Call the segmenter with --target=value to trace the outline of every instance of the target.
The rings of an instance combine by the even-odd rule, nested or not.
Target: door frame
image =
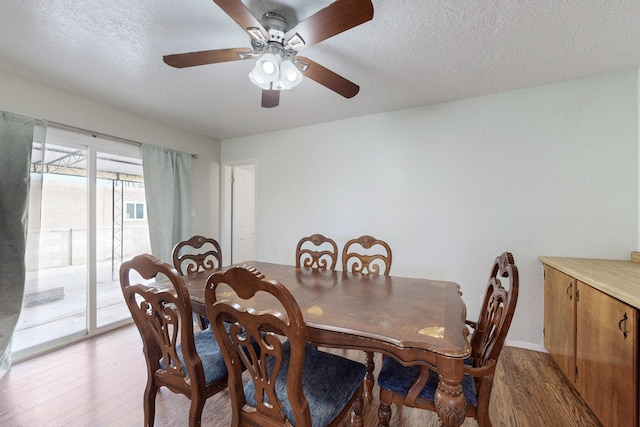
[[[255,173],[255,201],[256,211],[254,227],[257,237],[257,159],[246,159],[242,160],[228,161],[222,163],[221,172],[221,187],[220,191],[221,197],[221,205],[220,228],[221,244],[223,264],[227,265],[234,261],[231,258],[232,252],[232,221],[233,217],[232,212],[232,172],[235,167],[245,165],[253,165]],[[257,243],[254,247],[254,259],[256,250]]]

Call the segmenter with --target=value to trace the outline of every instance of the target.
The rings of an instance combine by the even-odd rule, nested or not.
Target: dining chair
[[[493,263],[482,307],[477,321],[466,321],[473,330],[471,337],[471,353],[463,368],[462,390],[467,402],[465,416],[474,418],[481,427],[492,425],[489,414],[489,403],[496,365],[514,314],[518,297],[519,285],[518,271],[511,253],[503,252]],[[378,378],[380,388],[379,427],[388,427],[391,416],[391,404],[401,405],[436,411],[435,398],[436,391],[439,387],[439,379],[434,366],[405,366],[391,357],[385,357]],[[508,283],[507,290],[503,285],[503,281]]]
[[[363,235],[358,238],[350,240],[345,244],[342,253],[342,269],[346,272],[368,274],[380,274],[389,275],[392,261],[392,254],[390,246],[385,242],[368,235]]]
[[[175,245],[172,251],[172,258],[174,267],[183,275],[200,272],[206,272],[222,266],[222,253],[220,245],[215,239],[206,237],[199,235],[195,235],[188,239],[180,242]],[[202,316],[196,316],[201,330],[208,328],[208,320]]]
[[[320,234],[314,234],[310,236],[302,238],[298,243],[296,250],[296,269],[301,267],[334,270],[337,264],[338,248],[335,241]]]
[[[274,280],[268,280],[255,268],[242,265],[214,273],[209,277],[205,291],[206,309],[229,372],[229,389],[232,406],[232,427],[244,425],[267,427],[278,426],[315,427],[336,426],[351,413],[352,426],[363,426],[363,401],[362,396],[365,367],[360,363],[316,349],[305,341],[305,324],[297,302],[285,286]],[[247,382],[243,383],[240,367],[243,363],[249,373]],[[256,342],[261,352],[252,349]],[[225,327],[229,325],[229,334]]]
[[[183,275],[211,270],[222,266],[222,253],[220,245],[215,239],[206,237],[199,235],[195,235],[187,240],[177,243],[172,250],[173,266]]]
[[[390,272],[392,260],[392,252],[390,246],[384,241],[380,240],[368,235],[364,235],[357,238],[349,240],[343,248],[342,255],[342,268],[344,272],[379,275],[381,272],[387,277]],[[366,390],[365,395],[368,402],[371,402],[373,397],[373,389],[375,381],[373,373],[375,369],[374,352],[365,352],[365,365],[367,369],[365,381]]]
[[[191,400],[189,415],[189,426],[200,426],[202,412],[206,399],[227,388],[227,369],[219,347],[211,330],[198,330],[194,334],[191,302],[183,279],[171,265],[161,262],[150,254],[143,254],[123,263],[120,269],[120,282],[125,301],[142,338],[147,368],[147,383],[144,393],[144,425],[150,427],[154,425],[156,395],[159,388],[165,386],[173,392],[182,394]]]

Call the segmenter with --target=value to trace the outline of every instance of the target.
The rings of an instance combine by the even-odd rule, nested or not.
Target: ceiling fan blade
[[[271,108],[279,106],[280,90],[262,90],[262,101],[261,106],[265,108]]]
[[[269,40],[269,35],[260,22],[240,0],[212,0],[242,28],[255,38],[256,36],[249,31],[250,28],[257,28],[258,30],[263,36],[265,40]]]
[[[227,49],[223,49],[202,51],[178,54],[167,55],[163,56],[163,61],[167,64],[173,67],[180,68],[217,63],[246,59],[248,57],[242,58],[237,54],[240,53],[252,54],[253,50],[248,48],[231,48]]]
[[[308,64],[309,64],[303,75],[330,89],[346,98],[350,98],[356,95],[359,91],[360,87],[354,83],[350,81],[330,70],[304,57],[297,56],[296,59]]]
[[[316,44],[335,35],[350,29],[372,19],[373,17],[373,6],[370,0],[338,0],[307,18],[288,31],[285,36],[285,40],[287,41],[297,34],[304,40],[304,46],[308,46]]]

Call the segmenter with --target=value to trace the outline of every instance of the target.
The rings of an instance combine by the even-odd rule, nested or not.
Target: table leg
[[[459,359],[450,359],[438,356],[437,369],[439,377],[439,384],[435,394],[435,403],[436,411],[443,427],[458,427],[463,424],[465,418],[466,404],[466,400],[462,390],[461,383],[463,376],[463,360]]]

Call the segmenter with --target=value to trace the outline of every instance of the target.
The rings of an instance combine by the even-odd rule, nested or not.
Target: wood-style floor
[[[140,337],[134,326],[128,326],[41,357],[14,365],[0,382],[0,426],[25,426],[30,427],[61,426],[143,426],[142,396],[146,380],[146,373]],[[494,425],[510,427],[599,426],[599,422],[570,385],[561,375],[547,354],[510,347],[505,347],[498,365],[491,402],[490,414]],[[157,397],[156,426],[186,426],[189,400],[162,388]],[[207,401],[202,420],[204,426],[228,426],[230,421],[228,394],[225,390]],[[391,427],[439,426],[438,418],[430,412],[407,408],[398,409],[394,404]],[[373,404],[365,405],[365,426],[377,426],[377,386]],[[346,355],[358,359],[363,359],[363,352],[349,351]],[[476,426],[475,420],[467,419],[463,426]],[[375,361],[380,365],[380,355]],[[341,349],[338,354],[346,354]]]

